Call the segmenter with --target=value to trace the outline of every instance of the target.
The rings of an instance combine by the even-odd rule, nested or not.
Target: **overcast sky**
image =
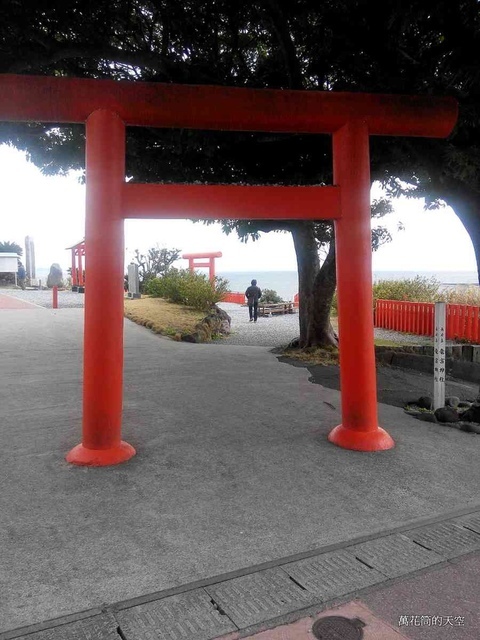
[[[34,237],[37,267],[47,268],[55,261],[65,269],[70,265],[70,253],[65,249],[84,238],[84,215],[85,189],[74,174],[67,177],[46,177],[32,164],[27,161],[23,153],[3,145],[0,149],[0,241],[14,241],[23,246],[26,234]],[[402,270],[437,271],[477,271],[472,243],[462,224],[450,208],[424,212],[421,202],[400,200],[394,203],[395,212],[383,219],[382,224],[392,229],[393,240],[373,255],[373,271]],[[225,236],[218,225],[207,226],[187,221],[127,220],[126,225],[126,261],[130,260],[136,247],[143,251],[158,243],[161,247],[178,248],[183,253],[214,251],[222,251],[223,257],[217,261],[217,271],[272,270],[296,270],[295,254],[290,234],[267,233],[257,242],[241,243],[235,235]],[[397,225],[400,220],[406,227],[405,231],[397,232]],[[177,266],[186,266],[185,260]]]

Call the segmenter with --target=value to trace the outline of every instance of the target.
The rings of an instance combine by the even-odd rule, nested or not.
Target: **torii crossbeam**
[[[134,448],[121,440],[123,378],[124,218],[302,219],[335,221],[342,408],[342,423],[329,434],[329,440],[341,447],[364,451],[386,450],[394,446],[391,436],[378,426],[372,300],[369,135],[447,137],[457,120],[457,104],[452,98],[348,93],[265,90],[49,77],[0,75],[0,121],[34,121],[58,123],[86,123],[86,244],[88,251],[85,317],[83,411],[83,441],[66,456],[74,464],[103,466],[120,463],[135,454]],[[125,129],[126,125],[221,130],[317,133],[333,134],[334,187],[222,186],[200,185],[148,185],[125,183]]]

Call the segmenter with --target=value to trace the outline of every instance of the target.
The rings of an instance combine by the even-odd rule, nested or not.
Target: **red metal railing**
[[[377,300],[375,311],[375,327],[390,329],[395,331],[411,333],[418,335],[433,336],[434,330],[434,303],[425,303],[388,300]],[[460,304],[446,304],[446,338],[451,340],[456,339],[465,339],[471,342],[478,342],[480,338],[480,307]]]

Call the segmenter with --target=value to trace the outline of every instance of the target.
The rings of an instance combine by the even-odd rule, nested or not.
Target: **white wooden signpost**
[[[445,402],[446,349],[446,303],[438,301],[435,305],[434,332],[434,385],[433,406],[434,410],[444,406]]]

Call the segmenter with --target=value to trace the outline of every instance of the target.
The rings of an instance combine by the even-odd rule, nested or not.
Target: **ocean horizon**
[[[271,289],[275,291],[285,300],[293,300],[293,296],[298,292],[298,271],[260,271],[250,270],[248,271],[218,271],[217,275],[228,280],[231,291],[244,292],[249,285],[252,279],[256,279],[261,289]],[[417,276],[429,278],[434,278],[444,285],[479,285],[477,271],[446,271],[402,270],[382,271],[372,272],[372,283],[381,280],[390,280],[411,279]]]
[[[217,271],[217,275],[228,280],[230,291],[244,292],[249,285],[252,279],[256,279],[261,289],[271,289],[275,291],[285,300],[293,300],[293,296],[298,292],[298,274],[296,270],[277,271],[259,270],[250,270],[246,271]],[[416,275],[428,278],[434,278],[444,285],[479,285],[477,271],[447,270],[430,271],[420,270],[379,270],[372,273],[372,282],[383,280],[413,279]],[[36,269],[36,278],[46,282],[50,268],[40,267]],[[65,269],[63,275],[67,275]],[[207,273],[206,269],[201,272]]]

